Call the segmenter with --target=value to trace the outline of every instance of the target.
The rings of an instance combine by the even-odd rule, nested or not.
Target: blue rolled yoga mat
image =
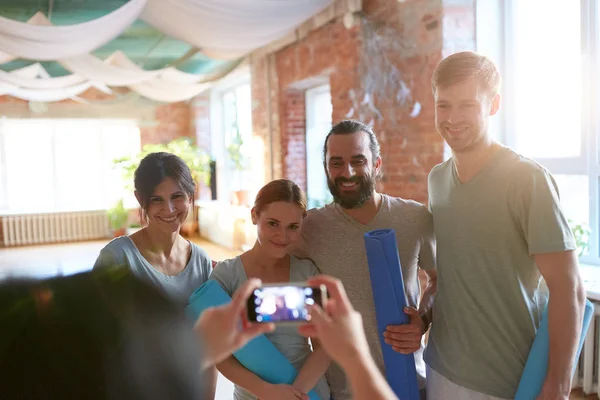
[[[419,390],[415,363],[413,354],[405,355],[394,351],[391,346],[384,342],[383,334],[388,325],[397,325],[409,323],[409,318],[404,312],[407,302],[398,251],[395,232],[392,228],[366,232],[364,239],[369,268],[379,334],[384,361],[387,381],[400,400],[419,400]]]
[[[531,400],[537,398],[541,390],[546,377],[548,365],[549,347],[548,309],[547,306],[542,315],[538,330],[527,359],[516,394],[515,400]],[[581,334],[576,356],[576,361],[578,360],[583,344],[588,329],[594,313],[594,305],[588,300],[586,300]]]
[[[265,335],[260,335],[248,343],[233,354],[242,365],[265,381],[274,384],[292,384],[298,373],[292,365],[269,340]],[[195,320],[198,318],[203,311],[210,307],[217,306],[229,303],[231,300],[230,296],[226,293],[217,281],[213,280],[209,280],[197,289],[190,297],[185,311],[187,315]],[[314,390],[308,393],[310,400],[322,400]]]

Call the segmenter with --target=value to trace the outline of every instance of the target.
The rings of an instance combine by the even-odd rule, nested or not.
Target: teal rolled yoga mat
[[[515,400],[534,400],[540,393],[547,374],[549,350],[549,337],[548,314],[548,309],[546,308],[543,313],[538,330],[527,359],[521,378],[515,398]],[[586,299],[582,329],[576,356],[577,361],[579,358],[585,337],[594,313],[594,305]]]
[[[403,311],[407,303],[395,232],[392,228],[366,232],[364,239],[374,301],[381,348],[384,360],[386,380],[400,400],[418,400],[420,397],[415,363],[413,354],[406,355],[394,351],[392,347],[384,342],[383,333],[388,325],[397,325],[409,323],[409,318]]]
[[[292,365],[269,340],[265,335],[260,335],[251,341],[233,354],[242,365],[265,381],[274,384],[292,384],[296,377],[298,372]],[[217,281],[211,280],[206,282],[191,295],[186,308],[186,314],[194,320],[198,318],[203,311],[210,307],[223,305],[229,303],[231,300],[230,296],[226,293]],[[314,390],[308,393],[310,400],[322,400]]]

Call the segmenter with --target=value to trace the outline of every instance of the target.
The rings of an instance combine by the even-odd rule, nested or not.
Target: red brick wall
[[[306,117],[305,106],[305,96],[304,91],[288,89],[282,94],[281,115],[281,146],[284,152],[283,175],[297,184],[306,192],[306,136],[305,121]]]
[[[283,109],[272,111],[272,117],[281,119],[272,131],[275,138],[273,148],[275,163],[281,163],[281,175],[305,185],[305,159],[300,148],[301,137],[299,125],[284,108],[289,105],[290,89],[301,90],[308,89],[316,78],[328,78],[331,90],[334,123],[349,116],[368,123],[372,120],[382,148],[384,175],[378,189],[391,195],[427,202],[427,176],[433,166],[443,160],[443,142],[435,130],[433,100],[430,87],[430,80],[435,67],[444,54],[474,47],[474,3],[464,0],[464,6],[444,7],[443,1],[431,0],[398,2],[397,0],[363,0],[365,18],[380,32],[385,32],[391,47],[382,47],[382,52],[397,68],[410,94],[405,104],[401,104],[389,95],[371,96],[376,111],[360,104],[364,97],[365,68],[379,68],[362,57],[361,47],[367,31],[360,20],[349,29],[339,20],[327,24],[293,45],[288,46],[274,54],[275,65],[270,74],[266,74],[265,59],[253,60],[253,98],[257,104],[253,113],[255,132],[259,126],[261,135],[265,135],[267,117],[264,107],[268,98],[265,93],[267,82],[277,87],[273,104]]]
[[[155,123],[151,126],[142,126],[140,129],[142,146],[146,144],[159,143],[165,143],[175,138],[186,136],[196,137],[191,130],[192,114],[189,104],[183,102],[157,106],[155,112]]]

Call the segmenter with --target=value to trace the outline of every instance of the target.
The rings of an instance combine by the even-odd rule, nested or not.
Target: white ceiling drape
[[[165,0],[149,0],[141,15],[142,19],[162,32],[200,48],[206,54],[216,58],[236,58],[283,37],[309,18],[322,10],[330,4],[333,0]]]
[[[118,50],[103,61],[90,53],[118,36],[139,17],[164,33],[201,49],[204,54],[215,59],[240,59],[256,49],[285,36],[299,25],[328,6],[332,0],[130,0],[126,4],[104,16],[88,22],[66,26],[54,26],[40,11],[25,23],[0,17],[0,64],[19,58],[43,61],[56,61],[73,74],[60,77],[51,77],[39,63],[11,72],[0,71],[0,95],[7,94],[26,100],[37,101],[56,101],[76,96],[92,86],[109,93],[109,87],[126,87],[142,96],[161,102],[174,102],[190,99],[208,88],[210,84],[225,75],[220,73],[210,76],[186,73],[171,67],[155,70],[144,70]]]
[[[8,83],[13,85],[31,89],[59,89],[83,83],[86,79],[75,74],[58,77],[50,77],[43,67],[38,63],[36,63],[24,68],[10,72],[0,71],[0,82]]]
[[[53,102],[73,98],[89,89],[89,88],[93,86],[91,83],[87,82],[74,85],[69,87],[53,89],[34,89],[24,88],[4,83],[0,83],[0,95],[9,95],[24,100],[42,102]]]
[[[38,13],[26,23],[0,17],[0,51],[4,53],[1,58],[6,58],[6,55],[41,61],[55,60],[77,56],[89,53],[93,51],[117,37],[131,25],[138,17],[144,8],[147,0],[130,0],[118,9],[106,15],[88,22],[73,25],[53,26],[50,22],[42,13]]]
[[[104,60],[92,55],[85,55],[68,59],[57,60],[65,69],[89,80],[102,82],[109,86],[120,87],[127,86],[143,82],[156,77],[160,74],[161,70],[155,70],[147,71],[140,68],[134,69],[123,66],[133,64],[122,52],[117,51]]]
[[[73,97],[92,86],[108,94],[112,91],[106,86],[124,86],[144,97],[159,102],[175,102],[188,100],[208,89],[214,82],[232,70],[233,68],[224,71],[219,74],[207,75],[185,73],[170,67],[153,71],[144,71],[129,59],[121,52],[116,52],[103,61],[93,56],[86,56],[94,59],[94,63],[103,65],[89,75],[82,76],[77,69],[73,74],[60,77],[51,77],[41,64],[37,63],[11,72],[0,71],[0,95],[9,94],[25,100],[40,101],[56,101]]]

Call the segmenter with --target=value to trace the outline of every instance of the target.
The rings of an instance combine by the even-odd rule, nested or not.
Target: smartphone
[[[324,285],[312,286],[305,282],[297,282],[295,283],[273,284],[266,284],[261,287],[254,290],[247,303],[247,313],[249,321],[259,323],[292,324],[301,324],[309,321],[307,306],[316,304],[324,308],[327,297],[326,287]]]

